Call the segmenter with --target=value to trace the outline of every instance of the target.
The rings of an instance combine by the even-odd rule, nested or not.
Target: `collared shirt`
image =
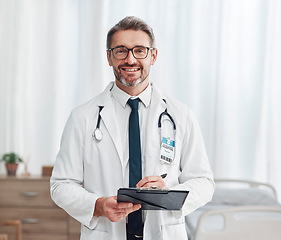
[[[129,186],[129,143],[128,134],[129,122],[129,118],[131,111],[131,107],[126,103],[130,98],[133,99],[138,98],[140,99],[138,111],[139,113],[139,124],[140,128],[141,148],[143,153],[143,149],[145,136],[144,126],[148,115],[148,107],[150,106],[151,100],[152,88],[150,83],[147,88],[137,96],[131,96],[117,87],[115,82],[111,92],[114,108],[116,112],[117,120],[119,125],[119,129],[122,143],[123,154],[124,158],[123,160],[126,165],[125,172],[125,182],[126,186]],[[144,174],[144,168],[145,164],[142,163],[142,171]]]

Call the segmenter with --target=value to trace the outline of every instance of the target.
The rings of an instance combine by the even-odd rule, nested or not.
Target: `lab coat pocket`
[[[188,239],[185,227],[185,223],[183,221],[183,223],[172,225],[168,225],[162,226],[162,240],[180,239],[181,240],[188,240]]]

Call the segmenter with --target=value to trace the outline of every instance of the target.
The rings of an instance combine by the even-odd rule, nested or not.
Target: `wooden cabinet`
[[[49,177],[12,177],[0,176],[0,220],[20,220],[22,223],[23,240],[45,240],[49,239],[56,240],[79,240],[80,234],[80,224],[72,218],[63,210],[56,206],[50,197]],[[15,233],[13,227],[0,227],[0,233],[8,233],[8,240],[15,240]]]

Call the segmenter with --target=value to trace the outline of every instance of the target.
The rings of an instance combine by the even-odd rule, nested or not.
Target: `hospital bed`
[[[193,212],[186,217],[186,227],[189,240],[253,240],[281,240],[281,206],[278,202],[276,192],[273,186],[266,184],[257,182],[240,180],[228,180],[222,179],[220,180],[215,180],[216,184],[216,189],[213,198],[211,202]]]

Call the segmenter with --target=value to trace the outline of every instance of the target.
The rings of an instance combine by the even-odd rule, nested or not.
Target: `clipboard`
[[[128,202],[136,204],[141,204],[143,210],[181,210],[184,202],[189,192],[190,191],[178,190],[172,190],[153,188],[120,188],[117,193],[117,202]]]

